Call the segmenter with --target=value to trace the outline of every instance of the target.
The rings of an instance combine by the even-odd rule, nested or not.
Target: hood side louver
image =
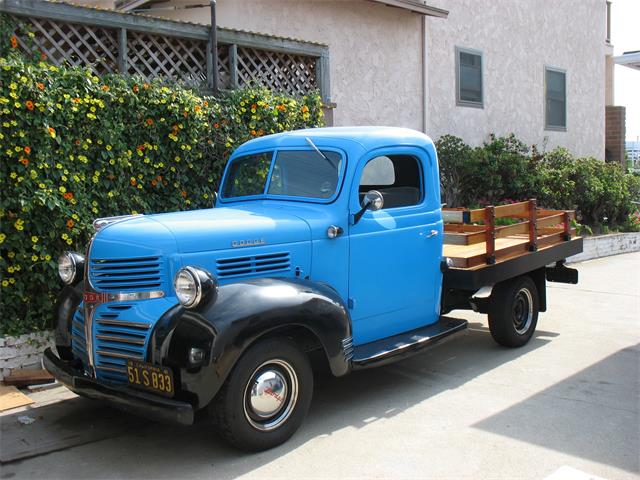
[[[290,252],[277,253],[239,257],[220,259],[216,261],[217,273],[218,278],[231,278],[251,275],[251,276],[268,274],[278,272],[285,272],[291,269]]]
[[[159,257],[140,257],[136,258],[108,259],[90,259],[89,276],[92,285],[99,291],[116,291],[120,292],[148,290],[158,290],[163,286],[164,270],[164,261]]]

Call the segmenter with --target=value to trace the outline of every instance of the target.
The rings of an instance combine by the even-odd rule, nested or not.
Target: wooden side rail
[[[497,257],[502,257],[510,254],[514,251],[521,251],[523,247],[525,251],[534,251],[541,247],[561,241],[570,240],[575,230],[571,228],[570,221],[575,218],[575,212],[571,211],[554,210],[538,208],[536,200],[532,199],[527,201],[501,206],[490,206],[480,209],[443,209],[443,218],[445,222],[445,245],[472,245],[484,242],[486,246],[484,256],[486,263],[495,263]],[[527,240],[518,242],[518,246],[503,247],[497,246],[496,240],[506,238],[517,240]],[[522,219],[518,223],[502,226],[496,226],[496,220],[501,218]]]

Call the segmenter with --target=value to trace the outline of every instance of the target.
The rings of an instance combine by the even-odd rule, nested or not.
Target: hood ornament
[[[98,218],[93,221],[93,226],[96,232],[100,231],[103,228],[113,223],[123,221],[132,218],[136,217],[143,216],[143,214],[133,214],[131,215],[126,215],[107,217]]]

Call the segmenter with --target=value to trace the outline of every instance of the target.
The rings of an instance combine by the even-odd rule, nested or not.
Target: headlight
[[[174,280],[174,287],[178,301],[187,308],[194,308],[200,304],[203,300],[210,299],[215,295],[217,296],[217,282],[209,272],[200,268],[191,266],[187,266],[179,270],[176,274]]]
[[[58,259],[58,272],[60,277],[64,283],[70,285],[78,282],[83,278],[85,258],[81,254],[74,252],[66,252]]]

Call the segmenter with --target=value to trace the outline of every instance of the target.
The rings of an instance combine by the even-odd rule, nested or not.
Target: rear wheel
[[[496,285],[491,296],[488,315],[490,331],[495,341],[501,345],[509,347],[519,347],[525,345],[531,338],[536,328],[539,309],[539,301],[538,292],[534,282],[529,276],[522,276]]]
[[[247,450],[258,451],[274,447],[288,440],[299,427],[306,416],[311,400],[313,388],[313,374],[307,356],[293,343],[284,339],[269,339],[254,345],[243,355],[234,368],[222,389],[209,407],[215,422],[222,437],[234,446]]]

